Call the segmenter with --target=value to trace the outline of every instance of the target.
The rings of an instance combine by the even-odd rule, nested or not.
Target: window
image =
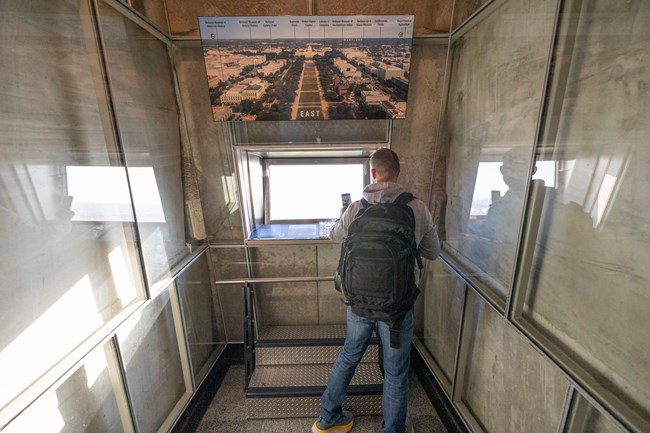
[[[264,203],[265,223],[270,224],[275,223],[304,222],[304,223],[335,219],[339,217],[339,210],[341,206],[341,194],[350,193],[353,201],[360,199],[363,188],[369,183],[368,158],[302,158],[298,159],[284,158],[282,159],[263,159],[265,182],[265,192]]]

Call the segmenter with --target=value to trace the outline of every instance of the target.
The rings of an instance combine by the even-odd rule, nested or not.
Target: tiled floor
[[[245,397],[243,388],[244,380],[244,365],[232,365],[225,377],[210,406],[207,410],[195,433],[310,433],[314,419],[303,418],[256,420],[246,420],[246,414]],[[447,433],[447,432],[430,402],[416,375],[412,371],[409,378],[410,383],[408,412],[414,424],[416,433]],[[351,433],[379,433],[381,424],[381,416],[357,416]]]

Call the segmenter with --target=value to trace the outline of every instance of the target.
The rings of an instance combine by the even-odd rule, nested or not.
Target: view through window
[[[273,160],[267,161],[268,188],[265,209],[268,223],[279,222],[319,221],[338,218],[341,205],[341,194],[350,193],[352,201],[360,199],[363,188],[367,181],[366,161],[358,159],[348,162],[287,160]]]

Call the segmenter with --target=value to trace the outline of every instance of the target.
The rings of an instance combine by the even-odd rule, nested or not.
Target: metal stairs
[[[248,419],[292,418],[301,417],[317,417],[320,410],[320,398],[325,389],[332,365],[339,353],[345,340],[345,325],[273,326],[263,326],[257,331],[253,331],[252,320],[248,320],[246,326],[246,406]],[[381,414],[383,381],[379,358],[380,349],[377,338],[373,338],[350,384],[343,408],[351,411],[356,415]],[[251,306],[251,294],[245,295],[245,303]]]

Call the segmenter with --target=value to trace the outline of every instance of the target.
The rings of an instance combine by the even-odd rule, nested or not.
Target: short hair
[[[386,148],[380,148],[370,155],[370,163],[371,167],[376,169],[382,176],[385,176],[397,178],[400,172],[400,163],[398,155],[390,149]]]

